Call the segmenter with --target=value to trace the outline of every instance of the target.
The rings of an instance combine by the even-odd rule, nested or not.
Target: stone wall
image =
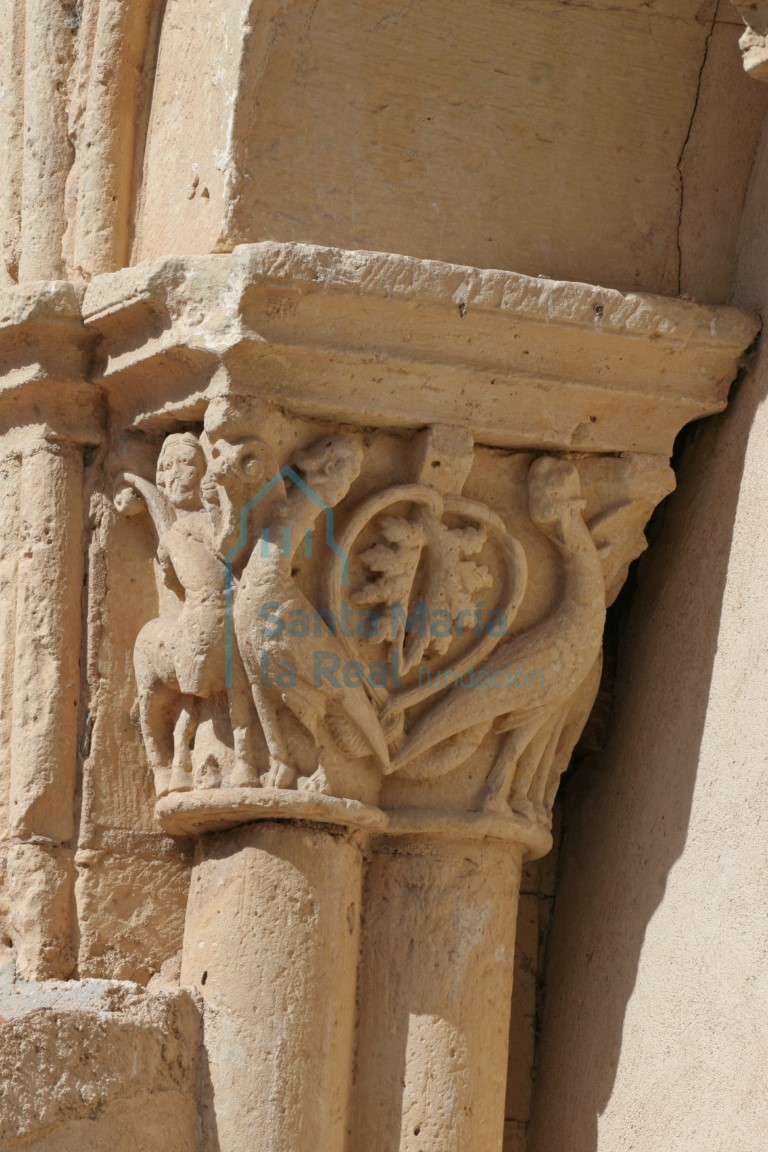
[[[735,388],[729,410],[685,437],[678,467],[678,489],[668,502],[659,539],[639,568],[638,590],[621,649],[613,733],[607,750],[579,767],[564,794],[564,837],[550,952],[531,1152],[567,1147],[572,1152],[623,1152],[638,1147],[662,1147],[669,1152],[763,1148],[767,1117],[760,1075],[768,1055],[760,1022],[766,997],[766,830],[764,826],[766,623],[766,366],[762,351]],[[763,134],[746,206],[733,299],[764,309],[767,298],[765,233],[768,136]]]
[[[12,964],[0,967],[0,1145],[7,1152],[26,1147],[37,1152],[74,1152],[86,1148],[95,1152],[163,1152],[169,1148],[183,1152],[194,1152],[197,1145],[198,1119],[200,1026],[198,1008],[186,992],[146,993],[141,987],[124,982],[92,980],[14,984]]]
[[[208,445],[262,435],[283,469],[326,436],[351,436],[368,458],[355,500],[405,476],[425,483],[421,434],[450,445],[447,487],[427,472],[429,488],[494,508],[523,540],[534,569],[517,627],[530,630],[555,614],[564,585],[556,547],[530,519],[531,466],[543,452],[558,456],[602,564],[601,614],[644,544],[643,524],[671,486],[666,461],[682,424],[720,409],[757,320],[692,304],[764,306],[764,155],[752,172],[768,91],[741,71],[738,16],[725,0],[523,0],[519,3],[330,4],[123,0],[0,0],[0,374],[0,946],[26,981],[135,981],[116,1008],[76,1007],[2,1025],[17,1105],[2,1147],[192,1147],[192,1063],[199,1037],[167,989],[178,984],[196,827],[159,823],[134,670],[135,637],[169,607],[151,518],[119,513],[120,477],[127,472],[152,489],[162,443],[179,430]],[[709,1008],[669,997],[664,974],[679,967],[680,988],[697,987],[681,957],[700,934],[720,950],[736,895],[720,878],[759,873],[761,835],[711,873],[713,828],[727,811],[722,841],[741,845],[732,797],[748,788],[758,829],[759,609],[760,551],[761,365],[739,384],[733,411],[688,440],[662,538],[646,565],[620,661],[616,723],[610,748],[576,772],[565,803],[562,880],[554,855],[524,869],[518,917],[504,1152],[617,1152],[629,1129],[661,1142],[668,1118],[638,1091],[668,1030],[647,1025],[658,1005],[703,1036],[734,991],[716,961],[693,974],[708,988]],[[13,1046],[98,1065],[83,1108],[40,1111],[11,1069]],[[472,765],[439,789],[390,778],[380,801],[385,812],[440,806],[485,817],[483,782],[499,747],[493,731]],[[533,748],[551,778],[545,795],[516,794],[516,819],[534,856],[548,845],[552,794],[598,685],[594,666],[573,721]],[[687,1045],[665,1073],[700,1085],[747,1025],[737,1010],[731,1032],[688,1076]],[[733,783],[721,773],[736,740],[736,717],[753,732]],[[740,981],[757,974],[760,933],[731,957]],[[163,1091],[127,1081],[129,1055],[157,1072]],[[743,679],[732,669],[754,665],[753,698],[742,718]],[[315,595],[325,576],[306,564],[303,589]],[[734,938],[748,937],[754,920],[746,912]],[[215,736],[221,715],[208,712],[202,726]],[[61,1096],[89,1077],[75,1069]],[[715,902],[699,899],[702,874]],[[634,290],[684,298],[663,302]]]

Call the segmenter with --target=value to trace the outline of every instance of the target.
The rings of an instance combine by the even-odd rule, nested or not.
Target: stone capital
[[[41,442],[62,441],[86,446],[96,444],[102,439],[104,415],[100,388],[89,379],[91,360],[96,339],[83,325],[81,307],[85,287],[61,280],[0,289],[0,430],[6,453],[23,444],[23,451],[33,450]]]
[[[109,405],[111,434],[106,460],[116,515],[155,526],[159,615],[138,634],[134,659],[144,742],[159,794],[157,819],[173,835],[200,834],[250,821],[298,819],[394,835],[513,840],[531,857],[548,850],[553,796],[598,691],[605,612],[645,544],[644,527],[654,507],[674,486],[668,460],[676,434],[687,421],[722,409],[740,357],[758,333],[758,320],[740,311],[397,256],[268,242],[213,256],[158,260],[94,279],[83,295],[83,323],[96,342],[95,375]]]
[[[733,5],[737,10],[747,26],[739,41],[743,59],[744,70],[754,79],[768,82],[768,3],[764,0],[732,0]]]

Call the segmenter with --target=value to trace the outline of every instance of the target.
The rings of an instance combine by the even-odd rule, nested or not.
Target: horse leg
[[[157,797],[167,794],[174,748],[173,741],[173,716],[178,698],[178,689],[173,680],[172,669],[163,666],[168,663],[162,659],[164,652],[161,632],[163,622],[154,620],[144,627],[137,639],[134,652],[134,666],[138,692],[139,713],[140,725],[148,764],[153,773]]]
[[[199,720],[200,698],[185,693],[181,698],[181,707],[173,732],[174,752],[172,770],[168,790],[172,792],[193,790],[192,769],[192,751]]]

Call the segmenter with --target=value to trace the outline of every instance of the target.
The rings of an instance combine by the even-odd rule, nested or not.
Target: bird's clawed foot
[[[511,800],[510,805],[513,814],[518,815],[534,823],[538,822],[537,806],[526,797],[520,796],[513,796]]]
[[[487,814],[509,816],[513,813],[509,802],[501,793],[489,795],[483,804],[483,812]]]
[[[291,789],[295,787],[297,776],[296,770],[278,760],[273,759],[270,764],[270,768],[266,778],[265,785],[267,787],[282,789]]]
[[[324,770],[319,766],[311,776],[301,778],[298,783],[298,788],[302,791],[324,794],[332,794],[332,790]]]

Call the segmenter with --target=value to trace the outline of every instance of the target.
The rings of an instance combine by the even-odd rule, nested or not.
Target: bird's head
[[[529,510],[531,518],[538,528],[558,545],[563,546],[568,543],[575,527],[582,522],[582,513],[586,503],[582,496],[579,475],[575,465],[569,461],[552,457],[540,457],[534,461],[530,468],[528,480],[529,490]]]

